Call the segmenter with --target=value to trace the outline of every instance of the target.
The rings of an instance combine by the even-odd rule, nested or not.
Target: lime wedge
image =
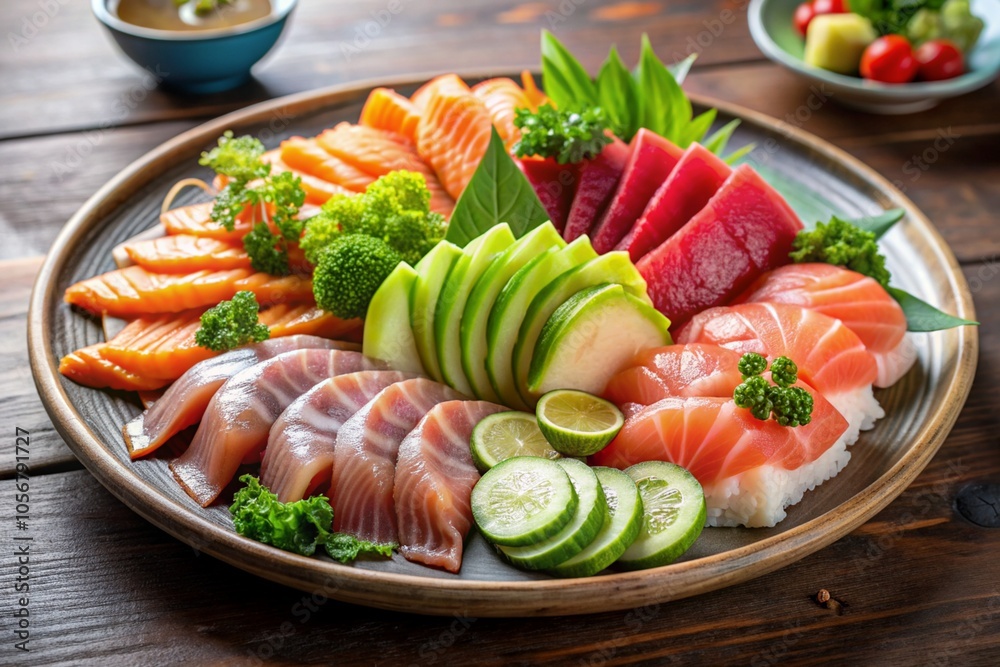
[[[553,459],[560,458],[560,454],[553,449],[540,430],[535,415],[523,412],[512,411],[492,414],[480,421],[474,429],[470,441],[471,453],[476,466],[481,472],[485,472],[504,460],[521,456],[532,456]]]
[[[589,456],[603,449],[617,434],[624,424],[624,418],[620,410],[610,402],[582,391],[572,390],[554,390],[542,396],[536,407],[539,428],[554,449],[561,454],[572,456]]]

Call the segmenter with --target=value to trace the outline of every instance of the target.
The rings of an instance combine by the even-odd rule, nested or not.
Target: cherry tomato
[[[920,79],[927,81],[936,81],[948,79],[961,75],[964,71],[964,59],[962,53],[953,42],[945,39],[937,39],[926,42],[915,51],[914,56],[918,64],[918,75]]]
[[[813,0],[813,8],[815,15],[843,13],[850,11],[846,0]]]
[[[793,17],[793,21],[796,28],[800,34],[805,38],[808,26],[812,19],[816,14],[813,8],[813,2],[804,2],[796,8]]]
[[[887,35],[877,39],[866,48],[862,56],[860,68],[861,75],[865,78],[886,83],[905,83],[913,80],[917,72],[918,64],[914,57],[912,48],[908,40],[900,35]]]

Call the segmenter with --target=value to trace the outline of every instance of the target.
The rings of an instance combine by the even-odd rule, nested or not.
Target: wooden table
[[[15,428],[31,433],[30,653],[15,650],[13,520],[1,521],[3,609],[0,665],[110,661],[114,664],[240,664],[281,663],[504,664],[536,662],[607,666],[632,662],[771,665],[779,662],[908,665],[997,664],[1000,644],[1000,531],[976,526],[956,514],[954,498],[969,482],[1000,482],[1000,386],[1000,333],[997,211],[1000,203],[1000,83],[923,113],[900,117],[871,116],[844,110],[761,56],[749,38],[743,1],[668,2],[568,0],[511,5],[497,0],[404,0],[404,10],[358,53],[347,57],[342,48],[385,1],[302,2],[279,50],[258,67],[256,82],[234,93],[195,99],[162,93],[117,53],[83,2],[10,0],[0,3],[0,24],[26,39],[7,41],[0,50],[0,265],[0,413],[6,434],[0,468],[0,496],[14,508]],[[935,460],[901,497],[850,536],[792,566],[743,585],[679,602],[587,617],[534,620],[419,617],[385,612],[310,597],[230,568],[161,533],[127,509],[83,470],[52,428],[33,387],[25,350],[25,309],[40,257],[70,214],[119,169],[162,141],[208,118],[268,97],[374,76],[481,66],[508,71],[537,65],[539,29],[551,28],[595,71],[612,42],[633,62],[644,30],[665,59],[701,51],[687,88],[757,109],[833,141],[898,183],[937,225],[963,264],[983,325],[979,376],[957,425]],[[958,138],[942,151],[934,142],[941,134]],[[825,605],[815,599],[822,588],[833,596]]]

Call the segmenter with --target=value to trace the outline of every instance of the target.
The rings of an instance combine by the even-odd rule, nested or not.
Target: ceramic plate
[[[114,268],[111,248],[155,224],[162,199],[172,184],[185,176],[209,177],[196,158],[226,129],[257,135],[269,148],[292,134],[311,136],[341,120],[355,122],[369,90],[383,84],[409,94],[420,81],[405,81],[381,81],[317,91],[270,101],[215,120],[176,137],[129,166],[93,196],[65,226],[40,271],[32,298],[28,330],[32,368],[39,392],[57,430],[96,478],[137,513],[179,539],[230,564],[269,579],[350,602],[417,613],[498,616],[577,614],[627,608],[685,597],[739,583],[794,562],[847,534],[893,500],[925,467],[948,434],[966,398],[974,375],[978,341],[975,327],[914,336],[920,353],[918,366],[894,387],[877,393],[888,415],[853,447],[851,464],[837,477],[810,493],[773,529],[708,529],[681,561],[658,569],[565,580],[521,572],[501,562],[477,534],[470,538],[461,574],[454,575],[410,563],[402,559],[345,565],[283,552],[236,535],[225,506],[201,509],[172,480],[165,457],[130,462],[119,428],[141,410],[134,395],[89,389],[66,380],[57,373],[58,358],[74,349],[103,340],[100,322],[72,310],[61,301],[64,289],[74,282]],[[737,117],[743,120],[731,146],[757,143],[748,159],[785,192],[807,221],[835,213],[851,216],[871,214],[890,207],[906,208],[906,219],[883,239],[895,284],[946,310],[974,320],[971,295],[952,253],[920,211],[882,177],[831,145],[756,113],[719,102],[694,98],[697,107],[718,106],[720,124]],[[198,193],[190,190],[178,204],[197,200]]]

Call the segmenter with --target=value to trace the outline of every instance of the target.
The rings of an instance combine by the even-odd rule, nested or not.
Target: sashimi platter
[[[180,135],[131,165],[93,197],[66,226],[41,271],[32,300],[28,338],[36,384],[57,429],[96,478],[140,515],[196,548],[260,576],[350,602],[421,613],[504,616],[590,613],[663,602],[739,583],[800,559],[849,533],[900,494],[940,448],[966,399],[975,370],[978,340],[970,293],[954,258],[929,221],[901,193],[867,167],[817,138],[747,110],[689,96],[682,87],[693,59],[665,65],[644,37],[638,62],[627,65],[613,48],[596,77],[546,31],[539,74],[445,74],[309,92],[250,107]]]

